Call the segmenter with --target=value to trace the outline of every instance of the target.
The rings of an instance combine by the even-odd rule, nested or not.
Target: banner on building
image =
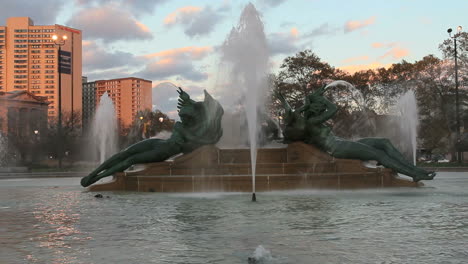
[[[60,73],[65,74],[71,74],[72,70],[72,61],[71,52],[67,51],[60,50],[60,54],[59,63]]]

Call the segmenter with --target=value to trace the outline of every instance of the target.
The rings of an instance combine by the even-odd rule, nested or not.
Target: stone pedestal
[[[369,188],[398,187],[416,187],[422,184],[399,178],[396,173],[389,169],[383,168],[370,168],[363,166],[362,161],[345,159],[336,159],[312,146],[297,141],[286,148],[264,149],[258,149],[255,181],[257,192],[280,190],[309,189],[346,189]],[[118,191],[169,192],[208,192],[212,191],[227,192],[252,192],[252,177],[249,149],[219,149],[211,145],[202,147],[189,154],[180,156],[171,161],[147,164],[144,170],[133,172],[125,172],[116,174],[112,182],[93,185],[88,188],[92,191]]]

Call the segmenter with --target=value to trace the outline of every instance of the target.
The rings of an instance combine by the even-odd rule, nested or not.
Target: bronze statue
[[[304,105],[298,109],[293,110],[281,93],[277,94],[278,99],[282,102],[285,112],[284,120],[285,124],[285,128],[283,134],[285,142],[300,141],[314,145],[336,158],[367,160],[376,160],[379,164],[392,169],[399,173],[412,177],[415,182],[422,180],[432,180],[437,173],[427,171],[417,167],[407,161],[403,156],[392,144],[387,138],[364,138],[357,141],[352,141],[341,138],[334,135],[331,128],[325,122],[333,117],[337,110],[337,106],[326,99],[323,94],[327,88],[324,86],[306,97]]]
[[[188,94],[179,87],[178,111],[181,121],[175,124],[170,138],[166,140],[150,138],[136,143],[116,154],[104,162],[97,168],[87,176],[82,178],[81,185],[86,187],[105,177],[112,175],[117,172],[121,172],[128,168],[134,164],[141,163],[160,162],[180,153],[188,153],[203,145],[214,144],[218,142],[222,135],[221,121],[224,111],[220,104],[215,100],[211,96],[208,92],[204,91],[205,97],[203,102],[196,102],[190,98]]]

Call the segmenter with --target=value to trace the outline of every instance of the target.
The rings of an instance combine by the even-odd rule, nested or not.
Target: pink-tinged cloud
[[[394,47],[388,51],[383,55],[380,57],[379,58],[379,59],[383,59],[389,57],[391,57],[395,59],[400,59],[409,55],[409,50],[404,48],[396,47]]]
[[[212,52],[212,47],[185,47],[163,51],[142,56],[142,58],[151,60],[142,71],[136,74],[138,74],[148,79],[155,80],[167,79],[175,77],[181,79],[195,81],[200,81],[204,80],[208,77],[207,73],[202,71],[200,67],[195,67],[194,62],[201,60],[208,56]]]
[[[179,26],[183,28],[184,32],[187,36],[192,37],[207,35],[213,31],[215,27],[223,18],[223,13],[227,11],[226,9],[222,8],[218,9],[214,9],[210,6],[203,7],[203,8],[195,6],[186,6],[181,8],[180,8],[166,16],[164,20],[164,25],[167,27]]]
[[[358,61],[365,61],[369,60],[369,56],[364,55],[362,56],[348,58],[342,61],[345,65],[346,64],[352,63]]]
[[[294,27],[293,27],[290,32],[293,37],[298,37],[299,33],[298,29]]]
[[[346,33],[350,32],[366,27],[375,23],[376,17],[374,16],[371,17],[365,20],[359,21],[355,20],[351,20],[346,22],[344,28],[344,32]]]
[[[344,71],[348,72],[352,74],[356,72],[365,70],[383,68],[388,68],[392,65],[390,63],[388,64],[383,64],[379,62],[371,62],[373,63],[366,64],[362,64],[350,65],[338,67],[340,69]]]
[[[389,48],[394,47],[398,44],[394,42],[385,43],[379,42],[375,42],[370,45],[374,48]]]
[[[174,57],[178,58],[180,57],[189,58],[193,60],[199,60],[204,58],[212,52],[212,47],[205,46],[203,47],[198,47],[188,46],[190,47],[185,47],[174,49],[159,52],[146,55],[144,57],[148,58],[161,57]]]
[[[180,21],[185,19],[183,18],[200,12],[202,9],[201,7],[191,6],[186,6],[180,8],[166,16],[164,20],[164,24],[167,25],[171,25],[176,23]]]
[[[71,19],[66,23],[83,31],[84,37],[87,39],[100,39],[106,42],[110,42],[120,40],[134,40],[149,39],[153,38],[149,28],[140,22],[129,12],[112,3],[101,6],[82,9],[75,13]]]

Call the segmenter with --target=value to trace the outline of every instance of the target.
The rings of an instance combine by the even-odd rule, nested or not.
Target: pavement
[[[25,178],[48,178],[69,177],[82,177],[86,176],[89,172],[4,172],[0,173],[0,179],[6,179]]]

